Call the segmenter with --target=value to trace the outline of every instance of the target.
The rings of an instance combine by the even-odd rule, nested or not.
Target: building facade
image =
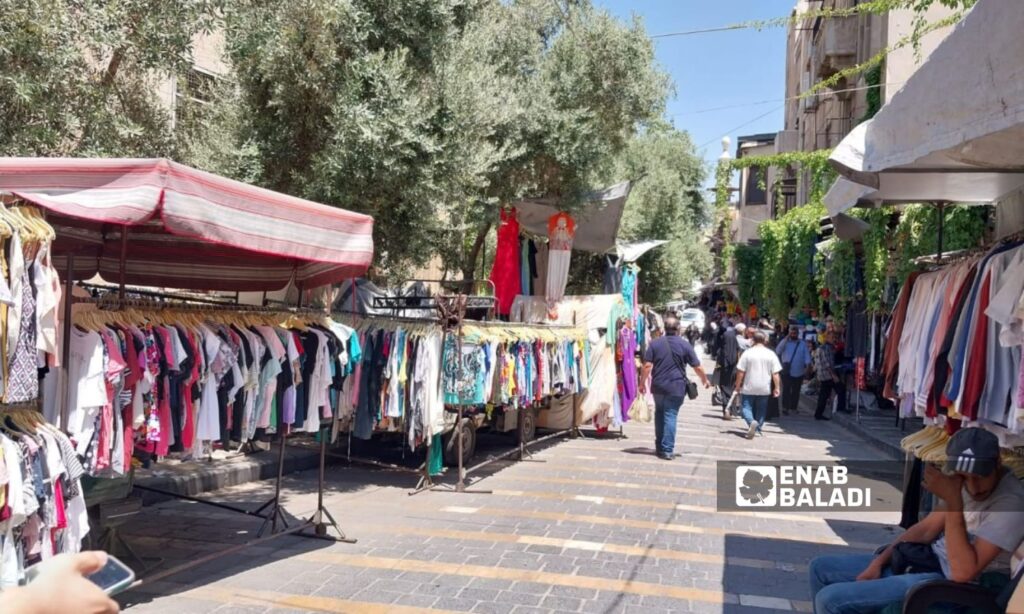
[[[925,34],[916,49],[909,41],[915,17],[911,10],[903,9],[880,15],[868,14],[844,18],[813,18],[791,23],[787,33],[787,44],[784,129],[777,139],[779,152],[833,149],[856,125],[869,117],[887,102],[953,28],[947,27]],[[849,68],[868,62],[889,48],[878,68],[841,79],[832,87],[810,96],[802,95],[816,84]],[[775,209],[779,215],[792,206],[806,205],[810,189],[808,176],[780,176],[791,184],[791,199]],[[793,16],[821,10],[853,8],[862,0],[799,0],[793,10]],[[923,16],[926,23],[933,23],[952,14],[952,10],[936,2]]]

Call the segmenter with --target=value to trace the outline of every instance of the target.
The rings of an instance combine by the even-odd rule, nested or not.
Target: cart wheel
[[[463,419],[461,427],[462,431],[463,455],[463,461],[464,465],[471,459],[475,452],[476,440],[476,433],[471,419]],[[458,451],[456,447],[458,443],[458,436],[454,428],[449,434],[444,447],[444,457],[445,463],[449,466],[458,466]]]
[[[536,419],[536,412],[530,408],[523,408],[523,420],[522,441],[517,441],[517,443],[526,443],[532,441],[536,436]]]

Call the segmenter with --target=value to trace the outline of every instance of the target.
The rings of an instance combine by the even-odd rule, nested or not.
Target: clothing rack
[[[278,466],[274,495],[254,510],[248,509],[225,503],[133,483],[132,488],[264,519],[255,540],[209,557],[205,557],[147,577],[143,581],[152,582],[236,551],[242,547],[258,544],[283,535],[295,535],[356,544],[355,540],[347,537],[323,503],[325,477],[326,445],[330,432],[321,425],[317,435],[320,441],[318,476],[318,506],[311,516],[298,525],[290,526],[281,503],[281,487],[284,475],[284,464],[287,432],[278,433]],[[145,290],[125,289],[126,294],[136,294],[146,298],[126,298],[118,289],[94,284],[81,284],[99,291],[111,292],[92,301],[101,311],[134,308],[154,310],[201,311],[226,311],[258,314],[305,315],[315,317],[325,317],[323,310],[296,307],[288,308],[246,305],[187,295]],[[250,452],[260,452],[252,440],[241,443],[238,453],[245,454],[242,449],[249,445]],[[327,531],[328,525],[334,528],[339,537],[331,537]],[[269,526],[271,534],[263,536]],[[310,529],[314,530],[312,534],[305,533]]]
[[[528,460],[529,452],[528,447],[567,434],[575,438],[580,433],[574,410],[572,426],[529,441],[525,441],[525,411],[533,411],[532,406],[520,409],[516,426],[518,445],[511,450],[491,456],[477,464],[467,468],[463,456],[463,426],[467,420],[464,414],[465,404],[459,403],[454,437],[457,447],[457,465],[458,477],[455,486],[451,487],[435,482],[429,472],[429,445],[428,456],[416,470],[398,465],[351,456],[351,444],[352,428],[348,432],[348,449],[344,457],[347,461],[399,471],[414,472],[420,476],[419,482],[409,494],[414,495],[424,491],[444,486],[456,492],[468,492],[465,479],[471,474],[497,461],[513,457],[519,460]],[[437,295],[438,317],[429,319],[398,316],[365,316],[348,312],[334,312],[344,324],[356,327],[370,321],[384,329],[391,325],[395,328],[402,324],[440,326],[445,336],[457,334],[458,344],[457,355],[462,356],[463,325],[478,328],[510,329],[575,330],[574,326],[561,325],[541,326],[500,321],[487,321],[465,320],[465,311],[468,297],[464,295]],[[408,309],[423,309],[423,306],[409,306]],[[491,491],[471,491],[485,495]]]

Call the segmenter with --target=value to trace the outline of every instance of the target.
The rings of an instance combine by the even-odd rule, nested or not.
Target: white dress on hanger
[[[207,364],[207,368],[204,376],[202,393],[198,412],[196,431],[196,441],[212,441],[220,439],[219,408],[217,394],[217,390],[219,383],[211,364]],[[206,355],[210,360],[214,360],[220,350],[221,339],[206,327],[200,329],[202,335]]]

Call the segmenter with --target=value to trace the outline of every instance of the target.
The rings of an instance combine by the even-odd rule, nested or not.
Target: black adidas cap
[[[992,433],[984,429],[972,427],[959,430],[948,442],[946,448],[946,472],[953,472],[970,473],[981,476],[988,476],[996,469],[1000,455],[999,439]]]

